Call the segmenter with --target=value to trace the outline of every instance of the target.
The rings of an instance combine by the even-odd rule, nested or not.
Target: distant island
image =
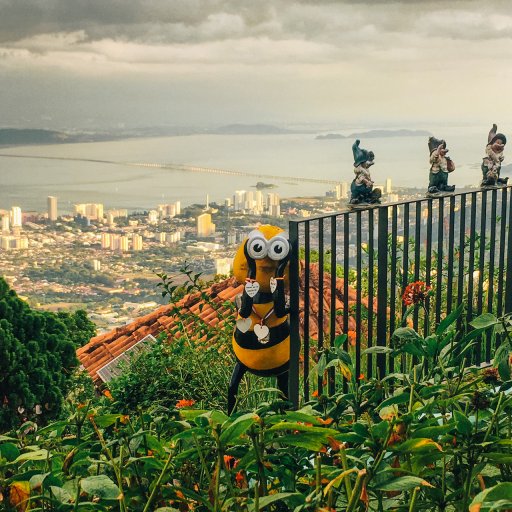
[[[342,139],[349,138],[347,139],[376,138],[406,137],[428,137],[432,135],[430,132],[423,130],[411,130],[407,129],[389,130],[384,129],[382,130],[369,130],[371,131],[353,133],[347,136],[335,133],[317,135],[316,140]]]
[[[261,182],[257,182],[255,186],[253,186],[259,190],[264,189],[268,189],[275,188],[278,186],[274,184],[272,184]]]

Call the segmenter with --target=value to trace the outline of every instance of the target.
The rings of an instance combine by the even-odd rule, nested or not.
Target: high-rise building
[[[52,222],[56,221],[58,217],[57,208],[57,197],[52,196],[48,196],[47,200],[48,208],[48,220]]]
[[[10,227],[9,216],[10,215],[6,214],[1,217],[1,229],[2,233],[9,233],[10,231]]]
[[[122,252],[127,252],[129,249],[129,240],[128,236],[124,236],[124,235],[119,237],[119,250]]]
[[[104,209],[103,204],[97,203],[99,204],[93,203],[85,203],[81,204],[74,204],[74,211],[75,215],[80,215],[90,220],[102,220],[104,215]]]
[[[148,216],[148,223],[151,224],[158,224],[159,216],[159,215],[158,211],[154,210],[150,210]]]
[[[386,190],[384,191],[388,194],[392,193],[392,185],[391,178],[387,178],[386,181],[386,186],[385,184]]]
[[[101,248],[104,249],[110,249],[111,247],[111,241],[112,237],[110,233],[102,233],[101,236]]]
[[[343,199],[347,199],[348,197],[348,184],[347,182],[343,182],[338,184],[337,183],[335,191],[337,200]]]
[[[99,260],[95,259],[92,260],[93,270],[96,271],[100,271],[101,269],[101,262]]]
[[[213,235],[215,232],[215,224],[211,220],[211,214],[205,213],[197,217],[197,235],[200,237],[207,237]]]
[[[10,215],[11,225],[13,228],[22,226],[22,213],[21,208],[17,206],[13,206],[11,209]]]
[[[142,236],[137,234],[133,234],[132,241],[132,247],[133,251],[141,251],[143,248],[143,241]]]

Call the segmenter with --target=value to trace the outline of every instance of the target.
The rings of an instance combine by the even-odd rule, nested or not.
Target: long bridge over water
[[[215,174],[242,177],[248,177],[265,179],[277,181],[294,182],[301,182],[323,184],[336,185],[340,181],[319,178],[315,178],[295,176],[281,176],[258,172],[254,172],[222,169],[174,163],[127,162],[98,159],[66,157],[34,155],[19,155],[7,154],[1,153],[0,157],[5,158],[15,158],[38,159],[68,161],[98,163],[138,167],[159,169],[182,172]]]

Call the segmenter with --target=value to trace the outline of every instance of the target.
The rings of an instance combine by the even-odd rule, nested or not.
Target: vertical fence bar
[[[324,221],[323,217],[318,220],[318,249],[319,257],[318,270],[319,274],[318,291],[318,313],[317,317],[318,327],[317,331],[318,345],[318,355],[322,354],[324,346]],[[318,374],[318,393],[320,396],[323,392],[323,377],[325,376]]]
[[[299,243],[298,222],[290,221],[289,225],[290,247],[291,251],[289,268],[290,286],[290,357],[289,380],[289,398],[294,408],[298,408],[299,402],[299,359],[301,343],[300,339],[299,322]]]
[[[506,248],[507,208],[508,190],[503,187],[501,198],[500,233],[500,243],[498,271],[497,312],[498,317],[502,316],[504,304],[504,296],[503,292],[504,290],[505,256]],[[509,225],[509,230],[512,228]],[[498,337],[497,341],[499,341]]]
[[[349,256],[349,245],[350,239],[349,220],[349,216],[346,212],[344,215],[344,241],[343,280],[343,327],[344,333],[348,335],[349,329]],[[349,349],[348,336],[344,344],[344,349],[347,353]],[[344,378],[343,385],[343,391],[347,392],[347,384]]]
[[[470,232],[469,254],[468,269],[468,287],[467,321],[470,322],[473,317],[474,300],[473,296],[474,286],[474,267],[475,245],[476,221],[476,212],[477,192],[472,192],[471,197]]]
[[[435,321],[435,325],[439,324],[442,310],[442,296],[443,274],[443,259],[444,257],[443,252],[444,230],[444,198],[440,197],[438,205],[438,215],[437,254],[436,285],[436,298]],[[449,272],[448,276],[450,277],[451,268],[447,271]]]
[[[508,240],[506,260],[506,274],[505,297],[505,304],[504,313],[512,313],[512,187],[509,187],[510,193],[509,202],[509,209]]]
[[[447,315],[451,313],[453,302],[453,282],[454,274],[453,270],[454,266],[454,242],[455,220],[455,197],[451,195],[449,202],[449,223],[448,246],[448,268],[447,291],[447,300],[446,313]]]
[[[459,235],[458,273],[457,296],[457,307],[464,301],[464,285],[465,267],[464,263],[465,259],[465,241],[466,233],[465,235],[466,225],[466,194],[462,194],[460,200]],[[459,331],[462,324],[462,320],[460,317],[457,323]]]
[[[421,254],[421,209],[422,205],[420,200],[416,204],[415,234],[415,252],[414,275],[414,280],[419,282],[420,276]],[[419,313],[417,307],[414,312],[413,323],[414,328],[417,332],[419,328]]]
[[[497,212],[497,189],[491,191],[491,205],[490,228],[489,262],[488,273],[487,298],[487,312],[491,312],[495,311],[494,304],[494,272],[495,260],[496,238]],[[491,351],[492,337],[491,332],[488,332],[486,336],[485,355],[485,362],[491,362]]]
[[[401,292],[403,293],[408,283],[409,277],[409,235],[410,213],[409,203],[406,203],[404,207],[403,224],[403,249],[402,288]],[[402,316],[404,315],[407,308],[402,300]]]
[[[391,234],[391,257],[390,280],[390,294],[389,305],[390,313],[389,340],[396,327],[396,294],[397,260],[397,233],[398,213],[397,206],[393,205],[391,208],[392,215]],[[394,362],[393,358],[389,358],[389,371],[394,372]]]
[[[362,250],[361,246],[362,240],[362,212],[357,210],[356,215],[356,334],[355,359],[356,377],[360,375],[361,371],[361,338],[362,340],[361,331],[361,316],[362,282],[361,278],[362,268]]]
[[[305,248],[304,271],[304,312],[303,335],[303,361],[304,375],[303,379],[304,393],[304,400],[309,402],[309,365],[310,347],[309,330],[310,308],[310,222],[306,220],[304,227],[304,244]]]
[[[330,313],[330,346],[333,347],[335,343],[336,331],[336,279],[337,275],[336,273],[337,235],[337,215],[331,215],[330,240],[330,246],[331,256],[330,265],[331,269],[330,274],[331,278]],[[329,395],[333,395],[335,391],[335,367],[329,369],[328,376],[328,387]]]
[[[387,336],[387,316],[388,282],[387,278],[388,252],[388,211],[387,207],[381,206],[378,210],[378,279],[377,302],[377,345],[386,346]],[[377,362],[378,378],[383,378],[386,374],[386,359],[385,354],[377,354]]]
[[[374,306],[374,210],[371,209],[367,211],[369,216],[368,245],[368,341],[367,343],[368,347],[373,346]],[[373,358],[371,354],[367,354],[367,370],[368,378],[373,377]]]
[[[425,243],[426,247],[425,250],[426,254],[425,269],[425,281],[427,285],[431,286],[431,278],[432,256],[432,242],[433,220],[433,199],[427,199],[427,209],[428,213],[427,215],[426,238]],[[426,336],[429,331],[429,327],[426,321],[423,327],[424,336]],[[427,297],[425,301],[426,310],[430,310],[430,297]]]
[[[486,237],[487,202],[488,191],[483,191],[481,195],[480,222],[479,258],[478,271],[477,308],[477,314],[480,315],[483,311],[483,302],[485,271]],[[482,344],[485,336],[482,336],[475,346],[475,362],[478,364],[482,362]]]

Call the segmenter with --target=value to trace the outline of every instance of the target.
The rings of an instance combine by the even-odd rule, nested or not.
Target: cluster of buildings
[[[229,208],[231,211],[254,215],[258,215],[265,214],[274,217],[278,217],[281,215],[280,202],[280,198],[278,194],[274,193],[267,193],[265,196],[261,190],[251,191],[239,190],[234,193],[233,198],[225,198],[225,206]]]
[[[342,182],[337,184],[333,190],[327,192],[325,196],[339,200],[348,200],[350,195],[350,184],[347,182]],[[399,198],[398,194],[392,194],[392,183],[391,178],[387,178],[384,184],[374,184],[373,187],[376,188],[380,188],[384,197],[384,202],[397,202]]]

